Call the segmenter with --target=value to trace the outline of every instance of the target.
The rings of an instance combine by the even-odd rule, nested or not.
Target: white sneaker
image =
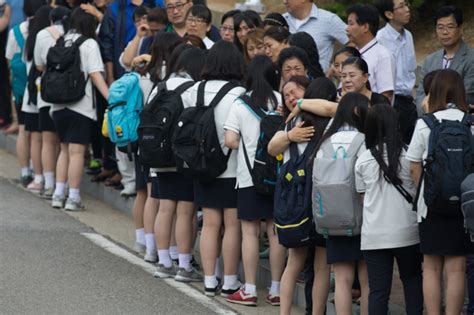
[[[158,261],[157,254],[156,250],[151,252],[146,252],[144,258],[144,259],[146,262],[155,263]]]
[[[56,195],[53,195],[52,198],[52,202],[51,204],[53,208],[59,209],[64,208],[65,201],[66,201],[65,197]]]
[[[84,209],[84,205],[82,204],[80,200],[74,200],[70,198],[68,198],[65,204],[65,210],[68,211],[80,211]]]
[[[145,245],[138,242],[135,242],[134,247],[134,251],[139,254],[145,254],[146,250],[146,246]]]
[[[136,196],[136,190],[134,186],[125,186],[123,190],[122,189],[120,193],[121,197],[129,198],[128,197]]]

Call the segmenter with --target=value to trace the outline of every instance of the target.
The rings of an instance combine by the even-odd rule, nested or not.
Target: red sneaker
[[[257,306],[257,295],[255,294],[246,294],[243,287],[241,289],[234,293],[230,295],[228,295],[226,300],[229,302],[242,305],[251,306]]]
[[[266,302],[272,305],[273,306],[280,306],[280,296],[279,296],[268,294],[266,298]]]

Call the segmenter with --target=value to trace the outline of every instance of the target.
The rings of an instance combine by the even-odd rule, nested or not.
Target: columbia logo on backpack
[[[421,185],[421,181],[424,181],[424,190],[423,194],[425,203],[428,207],[428,211],[434,212],[444,216],[458,216],[462,215],[461,208],[461,184],[466,177],[474,171],[473,167],[474,141],[471,131],[472,120],[472,115],[465,113],[461,121],[443,120],[439,121],[434,114],[430,113],[423,116],[422,118],[431,131],[429,138],[428,149],[428,154],[423,167],[421,178],[418,188],[416,200],[419,198]],[[414,202],[414,210],[417,210],[417,202]]]

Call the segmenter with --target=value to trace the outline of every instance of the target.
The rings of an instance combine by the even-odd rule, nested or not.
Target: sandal
[[[109,178],[104,182],[105,186],[109,186],[108,187],[121,185],[122,176],[118,173],[117,173],[110,178]]]
[[[100,182],[104,181],[109,178],[115,175],[117,171],[113,170],[102,170],[100,173],[92,177],[91,180],[93,182]]]

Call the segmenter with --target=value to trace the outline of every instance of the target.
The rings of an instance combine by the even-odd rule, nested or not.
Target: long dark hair
[[[203,80],[218,80],[233,81],[236,83],[240,84],[244,76],[245,70],[245,63],[242,55],[233,44],[225,41],[217,41],[209,51],[207,56],[202,75]]]
[[[455,104],[458,109],[465,112],[469,109],[469,108],[466,102],[466,96],[465,87],[461,75],[457,72],[451,69],[443,69],[436,73],[431,84],[429,93],[430,97],[429,102],[429,112],[433,113],[437,111],[446,109],[449,102]]]
[[[30,21],[28,27],[28,36],[25,43],[26,59],[30,62],[33,58],[34,49],[36,42],[36,35],[43,29],[51,25],[50,16],[50,12],[52,11],[52,7],[48,5],[42,5],[36,12],[34,16]]]
[[[320,77],[326,77],[319,61],[319,54],[317,46],[312,36],[305,32],[298,32],[293,34],[289,38],[289,45],[294,46],[301,48],[305,51],[308,56],[309,60],[308,73],[312,79]]]
[[[177,46],[182,43],[182,39],[176,33],[172,32],[160,32],[155,37],[152,44],[151,51],[151,59],[149,63],[146,68],[146,71],[150,74],[150,78],[152,82],[157,82],[163,80],[162,73],[162,67],[164,62],[167,68],[168,66],[169,60],[174,49]]]
[[[206,59],[206,55],[205,51],[196,47],[192,47],[184,50],[179,57],[174,67],[176,72],[180,73],[180,72],[188,74],[194,81],[200,81],[203,67]]]
[[[372,106],[367,110],[365,125],[365,142],[367,149],[376,148],[383,158],[386,144],[388,160],[388,169],[390,178],[396,178],[401,182],[398,176],[398,173],[400,165],[399,160],[402,150],[405,148],[399,130],[397,115],[390,105],[381,103]]]
[[[63,26],[64,32],[66,34],[69,29],[69,24],[70,20],[71,10],[63,6],[58,6],[54,8],[53,8],[50,13],[50,19],[52,23],[56,25],[59,24]]]
[[[365,119],[370,101],[367,97],[359,93],[350,92],[342,97],[338,105],[336,113],[330,126],[327,131],[323,135],[319,143],[316,148],[315,153],[318,150],[323,142],[339,131],[340,128],[347,124],[348,125],[356,129],[360,132],[365,133]]]
[[[304,97],[306,99],[323,99],[334,102],[337,96],[337,90],[335,86],[332,81],[327,78],[323,77],[319,77],[312,81],[306,89]],[[301,116],[304,123],[303,127],[312,126],[316,129],[315,130],[314,141],[319,142],[330,120],[330,118],[317,115],[306,111],[302,111]]]
[[[250,97],[252,104],[255,104],[267,110],[267,105],[269,101],[273,105],[273,109],[276,109],[278,105],[278,101],[273,91],[278,90],[280,81],[280,77],[278,69],[273,63],[269,57],[261,55],[257,55],[250,63],[248,69],[246,80],[246,86],[247,90],[252,92]]]
[[[90,14],[86,13],[82,8],[78,7],[73,10],[71,15],[70,24],[70,30],[74,30],[75,32],[84,36],[88,38],[96,39],[96,31],[98,23],[95,17]]]

